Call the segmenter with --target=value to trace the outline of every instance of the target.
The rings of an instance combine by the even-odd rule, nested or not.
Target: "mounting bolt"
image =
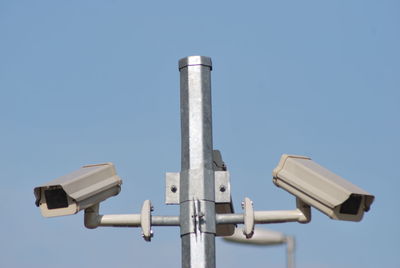
[[[226,191],[226,187],[224,185],[220,185],[219,189],[221,193],[222,192],[225,192]]]
[[[177,187],[174,185],[172,185],[170,189],[172,191],[170,192],[176,193],[177,191]]]

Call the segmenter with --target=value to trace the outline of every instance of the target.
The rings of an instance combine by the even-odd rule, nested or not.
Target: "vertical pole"
[[[215,268],[215,239],[216,229],[215,210],[214,175],[212,163],[212,153],[213,149],[212,138],[211,80],[211,72],[212,66],[210,57],[196,56],[190,56],[179,61],[180,80],[181,110],[181,148],[180,197],[180,223],[182,254],[182,268]]]
[[[287,268],[295,268],[295,254],[294,256],[295,248],[295,238],[292,236],[288,236],[286,237],[287,251]]]

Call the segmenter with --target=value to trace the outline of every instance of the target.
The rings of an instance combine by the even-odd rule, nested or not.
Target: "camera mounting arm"
[[[150,200],[144,200],[140,214],[119,214],[103,215],[99,214],[99,203],[85,209],[84,220],[84,224],[86,228],[93,229],[100,227],[141,227],[143,237],[146,241],[150,241],[153,236],[152,226],[180,226],[179,216],[154,216],[150,214],[153,210]],[[231,213],[227,214],[216,214],[216,224],[220,225],[225,224],[244,224],[244,228],[243,232],[247,238],[251,238],[253,234],[255,224],[281,223],[286,222],[291,222],[308,223],[311,219],[311,215],[310,206],[306,204],[299,199],[296,200],[297,205],[297,209],[293,210],[267,211],[253,211],[253,203],[250,199],[246,197],[243,203],[244,214],[238,214]]]
[[[107,227],[141,227],[142,231],[142,236],[146,241],[150,241],[153,236],[153,232],[150,226],[179,226],[179,216],[152,216],[151,213],[153,210],[150,200],[145,200],[142,206],[141,214],[123,214],[103,215],[99,214],[99,204],[94,205],[86,209],[85,210],[84,223],[85,227],[90,229],[94,229],[100,226]]]

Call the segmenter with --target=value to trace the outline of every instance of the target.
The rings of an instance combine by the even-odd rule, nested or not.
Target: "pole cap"
[[[205,66],[210,67],[210,70],[212,70],[212,62],[210,57],[204,56],[188,56],[190,57],[186,57],[179,60],[179,70],[188,66],[194,66],[201,65]]]

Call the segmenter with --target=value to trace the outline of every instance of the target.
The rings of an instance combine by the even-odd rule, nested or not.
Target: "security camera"
[[[273,181],[275,185],[282,188],[303,201],[307,204],[314,207],[333,219],[349,221],[359,221],[362,219],[364,212],[368,211],[374,199],[374,196],[356,186],[314,162],[308,157],[283,154],[278,165],[273,171]]]
[[[36,198],[36,206],[40,207],[41,212],[44,217],[51,217],[75,214],[81,210],[92,206],[112,196],[116,195],[120,192],[122,181],[117,175],[113,163],[106,163],[104,164],[90,165],[84,166],[78,170],[56,179],[41,186],[34,189],[34,193]]]

